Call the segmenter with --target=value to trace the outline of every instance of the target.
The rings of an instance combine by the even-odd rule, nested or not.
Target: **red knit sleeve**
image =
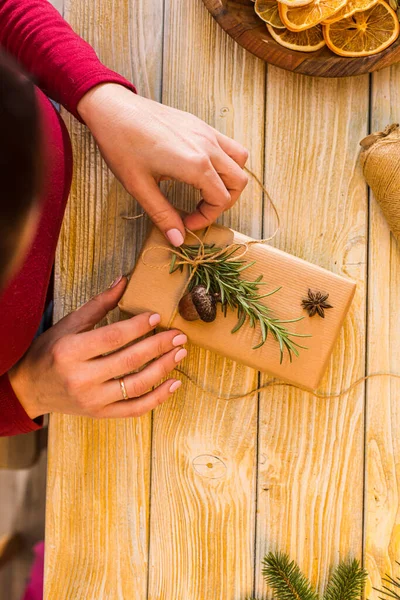
[[[61,104],[79,119],[76,108],[79,101],[87,91],[100,83],[109,82],[121,84],[135,92],[135,87],[123,77],[102,65],[91,46],[78,36],[50,3],[46,0],[0,0],[0,45],[16,58],[29,74],[35,78],[37,83],[46,94]]]
[[[15,394],[9,380],[7,373],[0,377],[0,437],[10,436],[33,431],[41,428],[43,421],[43,416],[33,421],[26,413]]]

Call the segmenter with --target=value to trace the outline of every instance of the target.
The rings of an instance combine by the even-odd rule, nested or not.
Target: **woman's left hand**
[[[173,245],[180,246],[183,242],[186,227],[192,230],[201,229],[213,222],[222,213],[234,204],[247,184],[248,179],[243,169],[248,157],[247,151],[242,145],[219,132],[192,114],[175,109],[137,95],[120,85],[106,82],[88,91],[78,104],[78,112],[91,131],[108,165],[130,194],[134,196],[153,221]],[[192,185],[201,191],[202,200],[193,212],[182,220],[179,214],[160,191],[158,184],[162,179],[174,179]]]

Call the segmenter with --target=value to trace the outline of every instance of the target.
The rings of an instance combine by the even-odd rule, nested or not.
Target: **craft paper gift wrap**
[[[161,315],[160,328],[171,327],[177,328],[186,333],[190,342],[286,381],[310,390],[317,388],[325,370],[335,342],[354,295],[356,283],[263,243],[251,245],[243,258],[247,262],[256,262],[244,272],[247,280],[255,280],[261,273],[266,284],[259,290],[262,295],[281,286],[281,290],[262,300],[271,310],[274,316],[283,320],[305,317],[301,320],[286,326],[291,332],[310,334],[310,338],[292,338],[308,348],[299,350],[299,357],[293,356],[291,363],[286,351],[281,364],[279,345],[269,332],[265,344],[258,349],[252,349],[261,339],[260,327],[251,328],[247,322],[235,333],[230,333],[237,322],[237,312],[229,309],[225,318],[218,303],[216,320],[208,324],[202,321],[187,321],[178,314],[170,321],[180,299],[185,291],[189,274],[188,267],[170,274],[169,267],[172,256],[168,243],[158,229],[153,226],[145,243],[119,307],[123,312],[135,315],[145,311],[154,311]],[[214,243],[220,248],[234,242],[245,243],[252,239],[228,228],[213,225],[204,237],[205,231],[197,233],[207,244]],[[328,301],[333,307],[325,312],[325,319],[317,315],[310,318],[302,306],[302,299],[307,298],[308,288],[330,294]],[[189,233],[184,242],[191,245],[199,242]]]

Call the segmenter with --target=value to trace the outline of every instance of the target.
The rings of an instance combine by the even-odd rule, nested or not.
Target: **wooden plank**
[[[268,73],[266,127],[266,180],[282,217],[282,230],[273,243],[280,248],[342,275],[348,275],[358,282],[356,296],[321,387],[321,391],[332,392],[345,388],[365,372],[365,298],[367,211],[367,196],[357,158],[359,140],[367,130],[368,110],[368,78],[364,77],[331,81],[295,75],[270,67]],[[258,515],[257,528],[256,593],[260,598],[265,591],[260,562],[268,550],[284,550],[299,563],[304,572],[323,588],[331,566],[349,553],[361,559],[362,548],[364,392],[362,386],[340,399],[317,399],[311,395],[288,387],[277,387],[261,394],[259,424]],[[265,227],[269,228],[269,214],[266,210]]]
[[[400,569],[394,562],[400,560],[400,508],[399,503],[400,483],[400,438],[400,415],[399,410],[400,384],[398,380],[388,378],[370,379],[367,390],[366,466],[367,478],[365,520],[366,566],[371,577],[367,592],[369,598],[377,599],[379,595],[371,586],[380,588],[382,584],[381,578],[386,573],[399,577]],[[400,251],[373,196],[370,202],[369,284],[368,293],[368,373],[381,372],[400,373],[400,331],[398,318],[400,306]],[[400,66],[379,72],[373,77],[371,111],[371,131],[382,130],[388,124],[400,120]]]
[[[252,592],[254,552],[257,396],[235,401],[218,401],[210,394],[197,389],[185,381],[178,395],[155,414],[153,440],[149,599],[200,600],[241,599]],[[163,97],[165,103],[193,113],[244,144],[250,151],[250,167],[261,177],[263,172],[264,64],[233,43],[211,18],[200,1],[168,0],[166,4]],[[254,371],[189,345],[188,357],[182,367],[206,389],[224,395],[244,393],[257,385],[257,375]],[[261,234],[262,210],[262,195],[254,182],[250,183],[240,201],[221,221],[254,237]],[[185,208],[194,207],[199,198],[193,190],[180,186],[174,195],[176,205]]]
[[[45,598],[50,600],[131,598],[133,589],[138,598],[146,598],[147,582],[151,426],[151,414],[136,420],[98,421],[55,415],[50,422],[46,538],[46,573]],[[137,223],[136,227],[120,218],[121,214],[134,214],[136,208],[134,202],[106,169],[90,136],[83,126],[65,115],[72,138],[75,158],[75,172],[70,199],[58,250],[55,298],[57,320],[100,290],[105,289],[120,272],[128,272],[133,267],[137,249],[142,244],[143,224]],[[133,80],[142,94],[159,99],[161,87],[162,21],[163,0],[135,0],[98,0],[88,3],[83,0],[70,0],[66,7],[66,15],[74,29],[92,44],[105,64]]]

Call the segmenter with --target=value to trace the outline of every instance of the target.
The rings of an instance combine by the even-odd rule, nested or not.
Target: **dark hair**
[[[31,208],[36,199],[39,186],[40,172],[40,129],[38,109],[34,86],[28,77],[22,73],[15,62],[5,52],[0,50],[0,284],[17,248],[20,233]]]

